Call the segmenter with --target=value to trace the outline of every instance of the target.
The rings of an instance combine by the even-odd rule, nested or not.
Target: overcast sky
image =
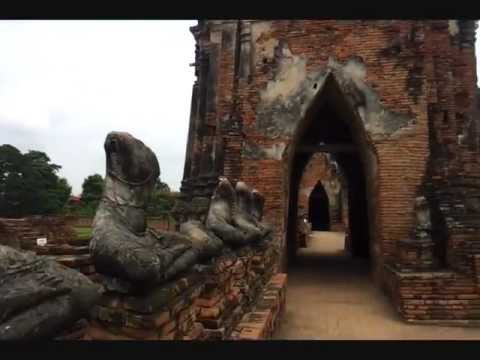
[[[0,144],[9,143],[24,151],[31,149],[45,151],[54,162],[62,166],[60,175],[66,177],[73,188],[73,194],[79,194],[84,177],[94,173],[105,174],[104,138],[109,131],[126,131],[145,142],[157,155],[161,169],[161,179],[175,189],[179,188],[182,175],[190,109],[191,91],[194,80],[194,69],[188,65],[194,62],[195,43],[189,28],[197,21],[0,21]]]
[[[188,65],[194,62],[194,39],[188,28],[197,21],[0,21],[0,144],[10,143],[24,152],[31,149],[45,151],[54,162],[62,166],[60,175],[66,177],[73,188],[73,194],[79,194],[85,177],[94,173],[105,174],[105,159],[102,142],[109,131],[126,131],[145,142],[157,155],[161,169],[161,179],[169,184],[172,189],[178,190],[182,176],[190,108],[191,90],[194,79],[194,69]],[[478,40],[476,54],[480,54]]]

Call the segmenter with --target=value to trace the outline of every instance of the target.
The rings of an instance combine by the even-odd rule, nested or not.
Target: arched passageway
[[[308,109],[305,118],[301,121],[294,137],[289,160],[289,201],[287,235],[287,243],[288,259],[290,263],[294,262],[297,254],[296,232],[298,217],[298,197],[300,181],[305,168],[313,154],[320,152],[328,153],[330,158],[336,163],[346,183],[348,200],[348,220],[349,228],[347,236],[348,241],[346,245],[349,255],[368,259],[373,249],[375,208],[376,158],[372,149],[369,145],[363,123],[359,116],[345,97],[335,79],[330,75]],[[326,214],[328,210],[328,197],[322,187],[317,187],[312,193],[310,205],[313,205],[313,211],[309,211],[309,217],[313,230],[329,230],[330,214]],[[324,216],[314,216],[320,214]]]
[[[330,214],[329,199],[326,191],[321,182],[319,181],[314,188],[311,193],[309,198],[308,213],[308,219],[311,225],[313,231],[329,231],[331,226],[330,219]]]
[[[299,330],[296,324],[303,323],[302,316],[308,313],[313,319],[319,306],[337,304],[342,313],[331,312],[332,321],[349,313],[342,305],[355,303],[358,299],[378,292],[370,276],[374,271],[374,256],[372,256],[375,240],[373,224],[375,219],[376,156],[367,141],[366,133],[361,120],[343,94],[335,79],[331,76],[311,104],[294,137],[289,160],[289,202],[287,236],[289,289],[298,299],[289,301],[287,305],[287,322],[284,327]],[[296,239],[299,187],[302,175],[312,156],[318,152],[327,153],[329,159],[337,165],[342,189],[338,198],[345,203],[338,207],[340,212],[347,211],[347,228],[346,232],[330,230],[332,214],[328,214],[328,192],[320,182],[312,192],[309,205],[311,225],[314,231],[306,248],[298,248]],[[287,331],[282,336],[289,339],[291,334]],[[358,302],[365,304],[364,298]]]

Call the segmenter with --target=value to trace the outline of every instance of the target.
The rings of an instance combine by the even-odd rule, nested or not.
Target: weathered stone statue
[[[80,319],[88,315],[89,311],[101,295],[102,288],[80,272],[63,266],[52,260],[38,256],[32,252],[23,252],[7,246],[0,245],[0,340],[37,339],[46,339],[54,337]]]
[[[260,192],[253,188],[252,193],[252,215],[254,219],[258,222],[261,222],[263,217],[263,212],[265,200],[263,196]]]
[[[263,212],[265,200],[263,196],[260,192],[253,188],[252,193],[252,207],[251,212],[256,226],[262,231],[263,237],[265,237],[271,234],[272,230],[271,226],[263,222],[262,223],[263,216]]]
[[[191,220],[180,225],[180,232],[189,238],[192,243],[192,247],[198,252],[198,256],[199,260],[204,260],[220,254],[222,249],[224,246],[223,241],[219,238],[211,231],[206,228],[204,224],[199,221]]]
[[[252,244],[260,241],[266,237],[270,232],[269,228],[256,219],[261,219],[263,211],[263,197],[257,191],[256,198],[257,203],[253,205],[253,194],[245,183],[238,182],[235,190],[227,178],[220,177],[218,185],[212,197],[206,221],[206,227],[222,240],[226,244],[231,247],[237,247]]]
[[[156,156],[144,143],[127,133],[113,132],[107,135],[104,146],[107,160],[107,170],[104,193],[93,222],[93,235],[90,248],[97,272],[105,276],[104,280],[115,289],[116,279],[125,280],[135,288],[141,289],[167,280],[176,274],[192,266],[197,260],[197,251],[193,251],[191,241],[183,235],[173,232],[162,232],[158,234],[148,229],[146,225],[146,207],[160,170]]]
[[[237,183],[237,194],[227,178],[220,178],[219,183],[211,200],[205,225],[198,221],[189,221],[180,225],[180,232],[155,232],[147,228],[145,210],[160,170],[156,156],[145,144],[126,133],[112,132],[106,137],[105,148],[107,160],[107,170],[104,193],[93,223],[93,235],[90,248],[97,272],[103,276],[103,281],[108,289],[124,292],[145,289],[150,285],[162,283],[182,272],[194,268],[200,271],[201,267],[196,265],[218,255],[225,249],[225,244],[234,247],[260,242],[271,230],[260,222],[263,209],[263,199],[259,193],[255,194],[255,198],[258,203],[254,203],[252,191],[243,183]]]
[[[416,227],[420,230],[427,230],[427,231],[431,230],[431,220],[430,209],[427,201],[425,196],[420,196],[415,199]]]
[[[209,210],[206,221],[206,227],[210,230],[226,244],[230,246],[235,247],[249,244],[249,240],[246,236],[243,231],[234,226],[233,219],[233,211],[236,201],[236,194],[234,188],[226,177],[220,177],[218,185],[211,199]]]
[[[432,242],[431,235],[432,228],[431,219],[431,214],[429,205],[425,196],[418,196],[415,200],[415,213],[416,217],[415,238],[418,240]]]
[[[253,202],[253,197],[250,189],[243,181],[238,181],[235,187],[236,195],[236,205],[233,217],[233,223],[244,233],[248,243],[253,243],[261,240],[267,235],[257,226],[257,222],[252,214]]]

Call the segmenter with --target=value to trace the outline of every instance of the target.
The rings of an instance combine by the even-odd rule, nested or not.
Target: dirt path
[[[286,312],[281,325],[276,334],[275,339],[336,339],[340,340],[381,339],[389,340],[404,339],[480,339],[480,328],[445,327],[424,325],[408,325],[401,320],[385,295],[373,285],[368,275],[368,264],[360,260],[351,260],[343,254],[343,233],[316,232],[312,237],[308,248],[299,250],[299,264],[289,270],[288,277],[287,302]]]

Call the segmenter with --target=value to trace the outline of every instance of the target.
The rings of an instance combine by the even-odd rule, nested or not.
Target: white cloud
[[[25,151],[31,149],[43,150],[57,163],[63,166],[61,173],[73,185],[75,193],[80,193],[83,179],[94,172],[104,173],[103,141],[107,133],[113,130],[130,132],[151,147],[156,153],[162,169],[162,180],[178,190],[182,174],[190,107],[191,88],[194,80],[193,69],[188,65],[194,61],[194,39],[188,28],[196,21],[1,21],[0,26],[0,46],[2,53],[0,60],[0,143],[10,143]]]

